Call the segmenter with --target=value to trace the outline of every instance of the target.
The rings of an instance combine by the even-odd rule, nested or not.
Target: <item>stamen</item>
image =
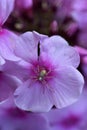
[[[41,70],[40,75],[42,77],[44,77],[46,74],[47,73],[46,70]]]
[[[41,81],[44,79],[41,77],[37,78]]]
[[[46,70],[41,70],[41,72],[39,74],[38,80],[42,81],[46,75],[47,74]]]

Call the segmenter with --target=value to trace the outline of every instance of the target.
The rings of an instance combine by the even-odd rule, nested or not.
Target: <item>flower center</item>
[[[50,89],[48,90],[53,91],[53,89],[50,85],[50,84],[52,81],[56,73],[55,68],[50,62],[46,61],[45,62],[38,60],[40,61],[33,61],[30,69],[30,75],[29,75],[31,80],[31,84],[34,83],[40,84],[42,86],[43,90],[44,93],[45,89],[45,88]]]
[[[47,83],[54,77],[55,73],[54,68],[55,70],[54,66],[53,66],[48,62],[44,62],[41,61],[37,62],[32,62],[31,70],[30,77],[32,80],[32,81],[37,82],[43,83],[43,84]]]

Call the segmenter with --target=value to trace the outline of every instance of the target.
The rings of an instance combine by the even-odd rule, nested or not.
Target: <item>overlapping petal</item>
[[[31,81],[32,82],[28,81],[25,83],[17,89],[16,90],[14,94],[15,100],[15,104],[20,108],[24,110],[36,112],[45,112],[50,110],[53,105],[50,93],[49,94],[47,90],[46,89],[45,91],[43,87],[45,87],[45,86],[41,86],[41,84],[37,82],[34,82],[34,83]]]
[[[2,26],[7,19],[8,17],[12,11],[14,6],[14,0],[0,0],[0,26]]]
[[[37,59],[38,57],[38,43],[44,39],[45,38],[47,38],[47,36],[43,35],[40,34],[34,31],[35,32],[27,32],[23,34],[20,36],[23,41],[23,42],[18,43],[15,49],[15,53],[22,58],[27,61],[30,62],[33,60],[31,59]]]
[[[62,38],[59,36],[53,36],[45,40],[44,41],[41,47],[42,52],[41,56],[42,55],[41,57],[44,57],[42,56],[47,57],[45,56],[47,52],[47,55],[51,60],[54,64],[58,66],[59,65],[63,65],[61,66],[66,65],[71,65],[75,67],[76,68],[77,68],[80,62],[80,59],[79,54],[74,48],[69,46],[67,42],[68,41],[66,41]]]
[[[46,61],[47,57],[51,63],[52,62],[53,65],[57,68],[57,67],[66,65],[75,67],[76,68],[77,68],[80,62],[80,57],[78,53],[74,48],[70,47],[67,47],[63,49],[62,48],[60,52],[57,51],[57,50],[54,52],[42,52],[40,58],[41,59],[43,59],[45,63],[47,60]]]
[[[5,61],[0,55],[0,65],[2,65],[6,62]]]
[[[6,61],[6,63],[0,68],[2,69],[4,73],[15,76],[19,79],[24,82],[24,81],[28,80],[29,76],[30,76],[30,72],[29,67],[30,69],[30,64],[23,61],[16,62]]]
[[[53,89],[54,87],[54,92],[51,94],[53,94],[53,98],[55,105],[57,108],[61,108],[69,105],[73,103],[77,100],[81,93],[83,88],[84,80],[82,76],[79,71],[77,71],[74,67],[70,66],[66,66],[59,68],[57,71],[57,73],[52,82],[50,82],[50,85]]]
[[[20,38],[15,34],[10,31],[9,31],[5,29],[3,29],[2,31],[1,29],[0,36],[0,55],[5,59],[13,61],[19,61],[20,59],[20,58],[16,56],[14,52],[15,46],[17,43],[18,42],[20,42]]]
[[[41,50],[44,51],[55,51],[57,49],[58,52],[59,50],[64,48],[64,47],[68,46],[68,42],[66,40],[59,36],[55,35],[56,36],[49,37],[48,39],[44,39],[44,40],[41,46]]]
[[[10,97],[13,93],[15,90],[21,83],[16,77],[8,75],[9,74],[3,74],[3,72],[0,72],[0,102],[4,101]]]

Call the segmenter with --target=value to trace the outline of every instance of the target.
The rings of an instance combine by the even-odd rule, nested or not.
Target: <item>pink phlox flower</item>
[[[75,48],[78,52],[80,56],[81,60],[82,65],[83,64],[87,64],[87,49],[85,48],[83,48],[79,46],[75,46]]]
[[[12,11],[14,6],[14,0],[10,1],[11,0],[0,0],[0,26],[2,26],[5,22]]]
[[[72,105],[65,108],[59,110],[53,109],[49,112],[47,113],[45,113],[45,115],[48,119],[50,125],[52,129],[53,130],[79,130],[77,129],[83,130],[84,127],[85,129],[87,122],[86,124],[87,119],[86,115],[87,111],[87,106],[86,101],[87,91],[85,88],[79,100],[74,104],[72,104]]]
[[[83,0],[74,0],[73,4],[72,5],[72,10],[71,14],[72,18],[76,21],[78,25],[81,30],[87,29],[86,27],[87,21],[87,8],[86,4],[87,6],[87,1],[85,0],[81,1]]]
[[[86,4],[87,6],[87,1],[85,0],[81,1],[83,0],[74,0],[73,5],[72,3],[72,7],[71,16],[74,21],[75,21],[78,26],[78,30],[79,30],[76,40],[77,44],[83,47],[87,48],[87,43],[86,45],[87,39],[87,8]]]
[[[12,96],[11,98],[8,99],[7,102],[6,102],[1,105],[0,106],[0,129],[3,130],[36,130],[34,129],[41,130],[50,130],[49,127],[49,125],[46,117],[44,117],[44,115],[36,113],[28,113],[17,108],[14,103],[13,100]]]
[[[28,69],[27,74],[28,72],[28,76],[27,78],[21,86],[16,89],[14,96],[15,102],[18,107],[24,110],[36,112],[45,112],[49,111],[54,105],[57,108],[62,108],[71,104],[75,102],[81,94],[84,83],[84,81],[83,77],[80,73],[76,68],[77,68],[80,62],[80,58],[78,53],[73,47],[69,46],[66,40],[59,36],[55,36],[49,37],[40,34],[34,31],[35,32],[27,32],[20,36],[22,38],[23,42],[16,44],[15,53],[18,56],[30,64],[26,67],[25,66],[23,67]]]
[[[79,46],[75,46],[75,49],[79,52],[81,61],[80,65],[80,69],[82,73],[84,76],[85,80],[85,84],[87,84],[87,49],[85,48],[83,48]]]
[[[0,64],[4,64],[5,63],[5,59],[15,61],[17,61],[21,59],[14,55],[16,54],[12,53],[14,52],[15,43],[18,42],[18,36],[12,32],[6,29],[3,29],[3,25],[9,16],[13,9],[14,5],[14,0],[9,1],[11,0],[0,0]]]

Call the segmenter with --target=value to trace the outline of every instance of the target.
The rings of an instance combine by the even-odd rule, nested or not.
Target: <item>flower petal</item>
[[[25,83],[16,90],[14,94],[15,100],[16,105],[20,108],[27,111],[38,112],[46,112],[50,110],[52,106],[53,105],[51,101],[50,96],[47,91],[44,92],[42,87],[40,83],[36,82],[29,83],[31,82],[28,81]]]
[[[70,65],[71,67],[71,65],[76,68],[77,68],[80,62],[80,58],[79,54],[75,49],[75,48],[68,46],[63,47],[59,47],[59,50],[55,45],[54,43],[54,45],[55,49],[50,47],[49,45],[49,51],[43,51],[41,54],[41,59],[48,59],[44,57],[48,57],[49,60],[50,58],[50,60],[54,65],[58,67],[59,66]]]
[[[87,54],[87,49],[84,48],[79,46],[74,46],[74,48],[78,51],[81,56],[86,56]]]
[[[22,81],[24,82],[25,81],[29,78],[30,72],[29,70],[30,66],[29,64],[23,61],[18,62],[14,62],[16,63],[10,61],[6,61],[6,62],[2,67],[2,71],[5,73],[16,76],[18,78]],[[23,63],[20,63],[21,62]],[[22,65],[21,66],[21,64],[22,64]]]
[[[66,40],[59,36],[53,36],[49,38],[44,40],[43,45],[42,43],[41,48],[42,52],[46,52],[49,58],[53,60],[51,61],[55,63],[53,64],[61,65],[65,64],[70,65],[72,65],[77,68],[80,62],[80,58],[78,53],[74,48],[69,46]]]
[[[0,33],[0,53],[3,58],[9,60],[15,61],[19,61],[20,59],[20,58],[16,56],[14,52],[15,45],[17,42],[21,42],[19,41],[19,37],[15,34],[10,31],[6,30],[7,29],[2,29]]]
[[[0,65],[2,65],[6,62],[5,61],[0,55]]]
[[[12,11],[14,6],[14,0],[0,0],[0,26],[4,24],[4,22],[5,22]]]
[[[43,42],[43,44],[41,46],[42,51],[52,51],[52,52],[57,50],[58,52],[63,48],[67,46],[68,46],[68,42],[66,40],[59,36],[56,35],[49,38],[46,38]]]
[[[69,46],[66,40],[65,41],[62,37],[58,36],[53,36],[49,38],[44,40],[43,44],[41,44],[42,46],[41,45],[42,52],[46,52],[49,57],[52,61],[53,62],[55,63],[53,64],[61,65],[63,65],[61,66],[68,64],[66,65],[71,65],[77,68],[80,62],[80,58],[78,53],[74,48]]]
[[[57,70],[56,78],[55,76],[54,79],[51,83],[50,81],[50,85],[53,89],[54,87],[53,97],[55,105],[57,108],[61,108],[71,104],[75,102],[76,100],[77,102],[77,100],[80,95],[81,94],[84,83],[84,80],[81,74],[73,67],[69,66],[64,66],[66,67],[62,67]]]
[[[20,36],[22,40],[20,43],[16,44],[15,53],[22,58],[27,61],[33,60],[32,59],[33,56],[36,60],[37,56],[37,47],[38,41],[35,41],[34,37],[32,33],[33,32],[27,32],[21,35]]]
[[[36,40],[40,42],[44,42],[42,41],[48,38],[48,36],[47,35],[39,34],[38,32],[34,31],[32,32]]]
[[[38,58],[38,44],[40,41],[41,39],[41,41],[45,38],[47,38],[47,36],[43,35],[40,34],[34,31],[35,32],[27,32],[21,35],[20,36],[23,41],[18,44],[17,45],[15,51],[16,54],[25,60],[29,62],[32,61],[32,58],[33,60]]]
[[[17,87],[17,86],[21,84],[21,82],[15,77],[4,74],[3,73],[2,71],[0,74],[0,102],[1,102],[9,98],[10,95],[11,97],[11,95]]]

